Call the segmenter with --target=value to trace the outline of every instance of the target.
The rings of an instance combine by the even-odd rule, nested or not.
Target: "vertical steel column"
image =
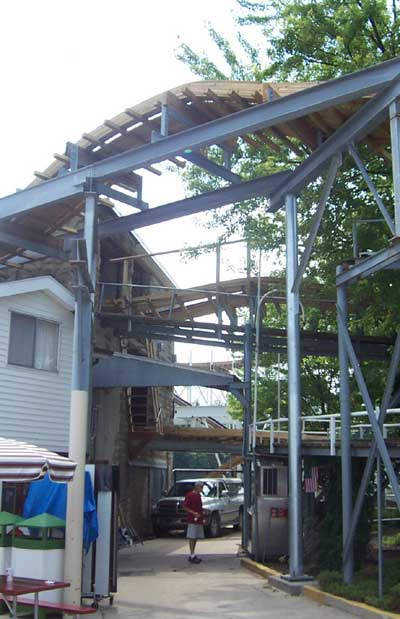
[[[297,228],[297,211],[296,196],[288,194],[286,198],[286,284],[287,306],[287,344],[288,366],[289,446],[289,540],[290,572],[289,577],[294,580],[303,577],[302,515],[301,500],[301,395],[300,372],[300,336],[299,313],[299,292],[292,292],[298,265]]]
[[[166,137],[168,136],[169,132],[169,110],[168,105],[162,103],[161,108],[161,117],[160,132],[161,136]]]
[[[338,325],[339,377],[340,375],[340,403],[341,425],[341,468],[342,490],[342,529],[343,551],[343,579],[345,583],[351,583],[353,578],[354,568],[353,543],[347,554],[344,553],[345,544],[351,527],[352,511],[352,473],[351,450],[351,415],[350,394],[349,371],[349,363],[347,354],[341,333],[341,329]],[[337,289],[337,299],[338,307],[347,323],[348,315],[347,290],[345,286],[339,286]],[[343,272],[343,266],[337,267],[337,276]]]
[[[69,448],[69,456],[77,462],[74,480],[68,485],[64,577],[72,585],[65,591],[65,600],[69,603],[80,604],[81,594],[82,560],[84,492],[87,443],[87,432],[89,416],[92,355],[92,321],[93,299],[86,287],[80,281],[76,291],[75,304],[72,378],[71,393]],[[84,235],[85,235],[88,271],[94,288],[96,279],[96,194],[90,192],[86,197]]]
[[[222,323],[222,316],[221,297],[219,294],[220,290],[221,274],[221,244],[219,241],[216,246],[216,293],[217,311],[218,323],[220,327]]]
[[[249,525],[249,510],[251,506],[251,457],[249,451],[250,435],[251,413],[251,377],[252,355],[252,330],[251,323],[247,322],[245,326],[244,370],[245,394],[244,416],[243,435],[243,459],[244,493],[243,519],[242,534],[242,548],[244,552],[248,552],[250,526]]]
[[[391,143],[393,178],[394,198],[395,230],[395,236],[400,236],[400,100],[398,97],[390,106],[390,121]]]
[[[252,273],[251,245],[247,241],[246,252],[246,293],[248,296],[249,320],[252,321],[255,314],[255,303],[253,298],[251,294],[251,290],[250,281]]]
[[[384,582],[383,559],[383,550],[382,545],[383,541],[382,536],[382,482],[381,459],[380,455],[378,453],[377,460],[377,508],[378,530],[378,592],[379,598],[382,598],[384,593]]]

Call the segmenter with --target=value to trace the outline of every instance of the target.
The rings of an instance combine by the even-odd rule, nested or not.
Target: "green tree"
[[[178,57],[203,79],[299,81],[330,79],[396,56],[400,51],[398,3],[381,0],[274,0],[267,2],[252,0],[237,0],[237,38],[233,41],[219,33],[210,24],[209,32],[214,48],[213,58],[184,44],[179,48]],[[306,275],[308,281],[324,284],[334,296],[335,266],[352,257],[352,227],[355,220],[380,216],[376,204],[348,155],[344,159],[331,197],[327,206],[323,222]],[[351,289],[351,323],[353,331],[375,334],[390,334],[400,325],[396,287],[393,283],[393,273],[381,272],[379,277],[364,281]],[[277,274],[281,274],[280,261],[284,237],[283,214],[265,215],[263,200],[253,200],[214,212],[208,220],[207,226],[223,225],[224,237],[240,232],[256,246],[272,252],[277,258]],[[303,406],[305,411],[336,412],[338,406],[337,391],[337,360],[309,358],[303,360]],[[307,154],[301,142],[296,142],[296,158],[287,147],[278,154],[267,145],[256,149],[241,140],[233,159],[233,169],[247,179],[296,166]],[[388,210],[392,211],[392,194],[389,158],[370,151],[366,145],[358,149]],[[262,369],[260,379],[260,410],[276,410],[276,357],[262,356]],[[311,220],[321,189],[321,181],[317,180],[303,191],[299,200],[299,230],[300,242],[307,238]],[[387,245],[390,235],[388,228],[381,224],[358,227],[360,249],[376,250]],[[189,165],[184,175],[188,193],[195,194],[216,188],[222,183],[198,168]],[[307,309],[301,327],[313,330],[336,330],[336,318],[333,312],[323,312],[317,309]],[[364,367],[372,397],[378,401],[381,395],[385,372],[383,364],[365,363]],[[278,313],[273,306],[267,306],[263,323],[271,327],[285,326],[285,312]],[[210,149],[208,155],[220,162],[222,154],[216,149]],[[352,406],[358,408],[361,404],[359,395],[354,388]],[[282,388],[282,413],[286,407],[285,384]],[[254,31],[261,46],[251,43]]]
[[[314,0],[309,1],[295,0],[273,0],[269,2],[261,2],[249,0],[238,0],[238,5],[242,10],[237,19],[239,26],[253,25],[261,29],[265,39],[266,52],[271,61],[262,73],[263,79],[294,80],[324,80],[334,78],[394,57],[399,53],[399,27],[397,2],[382,0]]]

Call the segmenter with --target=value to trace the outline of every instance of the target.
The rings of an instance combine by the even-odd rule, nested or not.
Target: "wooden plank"
[[[120,149],[116,149],[116,145],[113,143],[112,145],[107,143],[104,141],[97,138],[92,134],[84,133],[82,136],[83,139],[86,140],[93,145],[99,147],[104,152],[111,156],[115,155],[119,152],[121,152]],[[153,166],[146,166],[146,169],[158,176],[162,174],[160,170],[159,170]],[[146,141],[142,142],[145,143]]]

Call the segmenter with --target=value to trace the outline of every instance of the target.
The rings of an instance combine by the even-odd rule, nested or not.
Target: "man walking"
[[[187,514],[187,534],[186,536],[189,541],[190,556],[187,560],[191,563],[198,564],[203,560],[195,555],[195,548],[198,539],[204,539],[203,512],[201,493],[204,484],[199,481],[195,482],[193,490],[187,493],[183,505],[183,507]]]

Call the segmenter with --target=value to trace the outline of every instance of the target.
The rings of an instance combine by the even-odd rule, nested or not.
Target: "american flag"
[[[318,467],[312,467],[310,472],[309,473],[310,477],[305,477],[304,482],[304,488],[306,493],[313,493],[317,491],[318,483]]]

